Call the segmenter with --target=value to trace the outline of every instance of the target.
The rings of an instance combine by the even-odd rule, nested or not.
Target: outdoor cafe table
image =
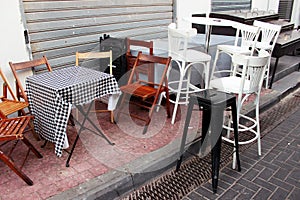
[[[189,18],[184,18],[185,21],[195,24],[204,25],[206,25],[205,34],[205,52],[208,53],[210,40],[212,30],[212,26],[226,26],[231,27],[240,22],[237,22],[229,20],[217,18],[201,17],[187,17]]]
[[[77,66],[72,67],[69,67],[27,77],[26,80],[26,90],[28,97],[30,109],[31,113],[35,116],[34,121],[35,130],[42,138],[55,144],[55,152],[57,156],[61,157],[63,148],[68,145],[66,131],[68,119],[71,111],[72,105],[76,106],[81,113],[83,114],[84,118],[80,126],[81,127],[78,133],[67,162],[67,166],[76,145],[77,140],[86,120],[90,122],[97,131],[97,133],[105,139],[108,143],[113,144],[99,129],[88,116],[93,101],[96,99],[106,95],[110,95],[109,100],[109,110],[114,110],[120,91],[118,84],[112,75],[86,68]],[[89,109],[84,110],[82,105],[89,103],[90,103]]]

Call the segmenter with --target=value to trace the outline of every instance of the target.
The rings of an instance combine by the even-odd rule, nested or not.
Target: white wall
[[[293,9],[292,15],[291,17],[291,21],[295,24],[295,28],[296,27],[300,26],[300,0],[294,0]]]
[[[176,12],[177,18],[176,20],[178,27],[184,27],[185,23],[180,20],[180,19],[191,16],[193,14],[209,13],[211,10],[211,0],[176,0]]]
[[[16,62],[22,61],[29,60],[29,55],[24,41],[23,30],[24,32],[23,23],[21,17],[20,9],[19,0],[0,0],[0,20],[1,20],[0,24],[1,28],[0,37],[1,50],[0,59],[0,66],[2,70],[5,74],[9,80],[11,85],[14,87],[14,81],[12,73],[8,63],[9,61]]]
[[[264,10],[268,11],[272,10],[275,11],[276,14],[278,11],[279,4],[279,0],[252,0],[252,9],[254,8],[258,8],[260,10]]]

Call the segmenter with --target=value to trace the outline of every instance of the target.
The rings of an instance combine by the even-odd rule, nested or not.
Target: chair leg
[[[183,77],[181,75],[180,78],[178,88],[176,92],[176,98],[174,107],[172,117],[171,124],[174,124],[175,123],[175,119],[177,114],[178,105],[179,103],[180,95],[182,88]]]
[[[30,186],[33,185],[33,181],[17,167],[15,165],[1,150],[0,152],[0,160],[1,160],[12,170]]]
[[[31,151],[39,158],[40,158],[44,157],[39,153],[41,152],[37,152],[39,151],[29,142],[27,138],[23,137],[22,142],[23,140],[24,144],[26,144]]]
[[[265,84],[265,88],[268,89],[269,81],[269,72],[270,68],[271,56],[268,61],[266,72]]]
[[[258,155],[261,156],[261,143],[260,134],[260,130],[259,115],[259,101],[257,101],[256,104],[257,104],[256,107],[256,119],[257,125],[256,129],[258,137],[257,139],[258,149]],[[259,98],[258,96],[257,98]]]
[[[114,112],[112,111],[110,111],[110,115],[111,123],[114,123]]]

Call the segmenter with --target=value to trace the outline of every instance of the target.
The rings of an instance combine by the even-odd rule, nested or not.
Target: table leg
[[[78,132],[75,140],[72,146],[72,148],[67,160],[66,165],[66,167],[69,167],[69,163],[72,156],[73,152],[75,148],[81,132],[86,128],[84,125],[87,122],[85,121],[89,121],[96,130],[97,132],[90,130],[94,133],[101,136],[102,137],[111,145],[114,145],[114,143],[109,140],[101,131],[88,116],[88,115],[90,112],[91,108],[93,104],[91,103],[88,108],[86,112],[84,110],[82,105],[78,105],[76,106],[80,112],[82,115],[83,113],[84,118],[81,124],[77,119],[74,118],[76,121],[80,126],[80,128]]]
[[[77,106],[78,110],[82,113],[84,114],[84,115],[84,119],[83,119],[82,123],[79,123],[79,121],[77,121],[77,119],[73,118],[75,119],[78,123],[80,126],[80,128],[78,132],[77,133],[76,139],[75,140],[72,146],[71,151],[69,154],[69,155],[66,162],[66,167],[69,167],[69,163],[75,148],[80,135],[80,134],[84,128],[84,125],[86,121],[88,116],[86,115],[88,114],[85,114],[84,113],[82,106]],[[86,113],[89,113],[89,112],[91,108],[92,104],[91,103],[89,107],[88,108],[88,112]]]
[[[205,36],[206,36],[205,43],[205,52],[208,53],[209,49],[210,38],[212,29],[212,26],[208,25],[206,25]]]
[[[273,66],[272,74],[270,82],[269,89],[273,88],[272,87],[273,82],[275,75],[276,69],[277,71],[277,66],[279,61],[279,57],[277,57],[275,63],[274,68]]]

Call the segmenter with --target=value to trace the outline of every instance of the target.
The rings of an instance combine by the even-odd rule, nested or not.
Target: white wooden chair
[[[257,49],[263,49],[269,52],[271,54],[270,55],[267,68],[266,71],[265,78],[265,87],[268,88],[269,80],[269,76],[271,57],[272,53],[275,46],[276,42],[281,30],[281,26],[279,25],[273,24],[256,20],[253,23],[253,25],[259,27],[260,29],[260,39],[257,41],[256,46]]]
[[[234,69],[233,74],[228,76],[214,79],[210,82],[210,87],[224,92],[237,94],[237,112],[238,128],[239,134],[246,131],[250,131],[255,137],[247,138],[243,141],[239,141],[239,144],[248,144],[257,140],[258,146],[258,155],[261,155],[260,133],[259,114],[259,99],[264,76],[269,57],[270,56],[268,52],[262,49],[258,54],[258,56],[250,56],[238,54],[234,54],[232,58],[232,62],[236,65],[241,66],[242,71],[240,76]],[[253,119],[250,115],[242,114],[242,108],[246,101],[250,95],[254,95],[255,98],[253,102],[255,106],[255,116]],[[229,123],[223,127],[228,130],[227,137],[222,137],[226,141],[231,143],[235,142],[228,136],[230,136],[229,132],[234,130],[231,126],[231,121],[229,118]],[[235,167],[235,162],[233,166]]]
[[[169,83],[169,92],[177,95],[175,101],[170,99],[170,102],[174,103],[174,108],[171,123],[174,124],[179,103],[180,104],[188,105],[189,94],[202,90],[191,83],[191,77],[192,67],[199,71],[199,66],[203,67],[205,87],[206,88],[208,87],[209,79],[209,72],[211,56],[203,52],[192,49],[188,49],[188,41],[191,37],[196,36],[197,30],[192,28],[188,29],[182,29],[176,28],[176,23],[171,23],[168,27],[168,42],[169,46],[168,53],[172,58],[172,64],[169,69],[167,75]],[[179,70],[179,77],[175,79],[170,77],[171,71],[177,66]]]

